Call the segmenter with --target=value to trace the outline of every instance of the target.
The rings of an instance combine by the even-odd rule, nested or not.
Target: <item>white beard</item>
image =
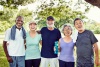
[[[48,27],[54,28],[54,24],[51,25],[47,24],[47,28]]]

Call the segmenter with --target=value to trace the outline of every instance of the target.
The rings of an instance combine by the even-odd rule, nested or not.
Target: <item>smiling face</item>
[[[37,28],[37,24],[35,23],[31,23],[29,24],[29,28],[31,31],[35,31]]]
[[[23,22],[24,24],[23,19],[23,17],[19,16],[18,18],[17,16],[15,23],[16,21],[16,25],[18,29],[22,28]]]
[[[72,30],[71,26],[66,26],[68,25],[64,26],[63,30],[63,34],[66,36],[70,36],[72,34]]]
[[[54,20],[47,20],[47,27],[54,27]]]
[[[83,31],[84,29],[83,23],[82,20],[76,20],[74,23],[75,28],[79,31]]]

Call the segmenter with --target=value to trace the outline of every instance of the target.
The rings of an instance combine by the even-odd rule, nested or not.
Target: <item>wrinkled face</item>
[[[65,36],[70,36],[72,34],[72,30],[71,27],[67,26],[65,28],[64,26],[63,32]]]
[[[54,27],[54,20],[47,20],[47,27]]]
[[[23,23],[23,18],[22,17],[18,17],[17,19],[16,17],[16,25],[18,29],[22,28],[22,26],[24,22]]]
[[[84,23],[80,20],[76,20],[75,23],[75,27],[78,31],[82,31],[84,29],[83,24]]]
[[[31,31],[35,31],[37,27],[36,23],[31,23],[29,24],[29,28]]]

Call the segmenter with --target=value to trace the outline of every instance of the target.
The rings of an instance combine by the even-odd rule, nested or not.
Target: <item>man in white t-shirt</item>
[[[3,43],[4,52],[5,52],[7,59],[9,63],[10,67],[25,67],[25,47],[24,42],[25,44],[26,33],[23,27],[23,22],[24,24],[23,20],[24,20],[22,16],[18,16],[15,21],[17,23],[15,25],[10,28],[6,31],[5,36]]]

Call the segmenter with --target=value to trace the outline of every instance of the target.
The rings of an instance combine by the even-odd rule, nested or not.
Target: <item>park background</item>
[[[83,19],[84,23],[86,29],[90,30],[94,33],[97,38],[99,42],[98,41],[99,50],[100,48],[100,5],[98,5],[98,3],[100,4],[99,0],[0,0],[0,67],[8,67],[8,63],[5,56],[2,46],[3,41],[5,32],[8,28],[12,27],[15,23],[15,21],[16,17],[20,15],[24,17],[24,24],[25,30],[26,28],[28,32],[28,25],[29,21],[34,20],[38,23],[38,30],[39,30],[44,26],[46,26],[45,21],[46,23],[46,17],[49,16],[53,16],[55,19],[55,27],[61,30],[62,25],[66,23],[71,24],[74,30],[73,30],[74,32],[72,33],[76,33],[76,31],[73,24],[74,19],[78,17],[79,18]],[[73,34],[74,36],[76,35],[74,34]]]

